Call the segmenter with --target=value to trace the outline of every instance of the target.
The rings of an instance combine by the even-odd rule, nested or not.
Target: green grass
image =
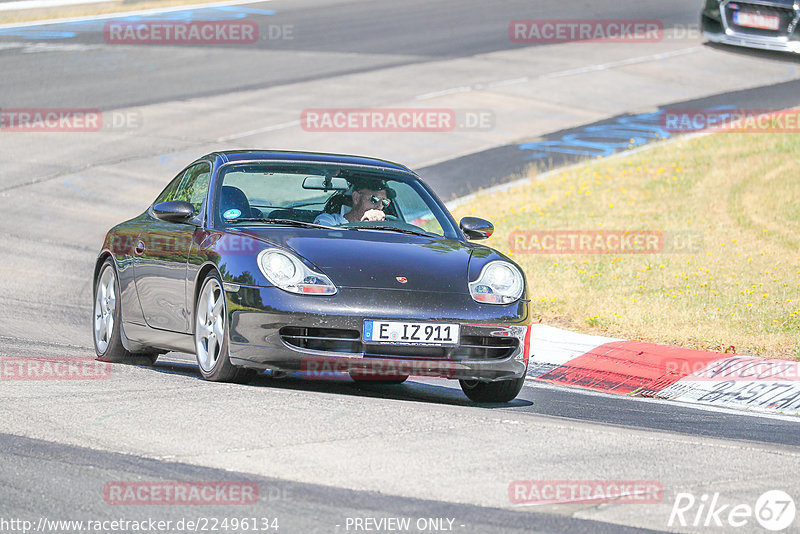
[[[593,333],[696,348],[788,358],[800,358],[800,135],[724,133],[660,144],[631,155],[593,162],[504,192],[481,195],[454,210],[456,217],[471,215],[492,219],[498,231],[485,243],[511,255],[527,272],[534,313],[542,322]],[[547,254],[513,251],[512,233],[532,230],[609,231],[663,231],[669,244],[674,236],[700,238],[692,250],[654,253]]]

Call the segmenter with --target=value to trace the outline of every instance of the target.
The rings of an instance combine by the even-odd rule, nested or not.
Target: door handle
[[[141,240],[139,240],[134,250],[135,254],[140,255],[144,252],[145,248],[145,243]]]

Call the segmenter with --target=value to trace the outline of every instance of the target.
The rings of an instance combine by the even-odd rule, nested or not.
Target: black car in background
[[[800,0],[707,0],[701,16],[701,27],[705,37],[713,42],[770,50],[800,53]]]
[[[109,230],[94,269],[93,336],[98,357],[110,361],[155,360],[160,353],[175,351],[195,353],[202,377],[216,381],[241,381],[267,368],[279,375],[298,371],[313,379],[349,373],[354,380],[400,383],[411,375],[458,379],[466,395],[474,401],[507,402],[516,397],[524,382],[530,349],[530,315],[524,273],[513,261],[493,249],[469,241],[490,237],[494,227],[485,220],[468,217],[457,223],[431,189],[406,167],[377,159],[314,153],[251,151],[227,151],[205,155],[180,172],[144,213]],[[346,220],[354,201],[372,203],[382,220]]]

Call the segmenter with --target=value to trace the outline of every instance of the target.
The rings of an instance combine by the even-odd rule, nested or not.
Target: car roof
[[[364,165],[415,174],[410,169],[403,165],[389,161],[373,158],[350,155],[313,152],[258,150],[230,150],[211,153],[199,159],[204,160],[218,160],[219,164],[232,162],[257,160],[262,161],[288,161],[349,164],[354,165]]]

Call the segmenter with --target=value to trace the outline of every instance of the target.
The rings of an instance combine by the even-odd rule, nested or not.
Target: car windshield
[[[443,207],[435,200],[417,178],[411,174],[370,167],[313,163],[251,162],[223,166],[216,182],[216,202],[212,206],[216,226],[272,225],[337,227],[370,231],[390,231],[456,238],[457,234]],[[363,220],[353,215],[366,205],[372,210],[382,211],[375,220]],[[354,212],[349,214],[354,208],[353,198],[361,199]]]

